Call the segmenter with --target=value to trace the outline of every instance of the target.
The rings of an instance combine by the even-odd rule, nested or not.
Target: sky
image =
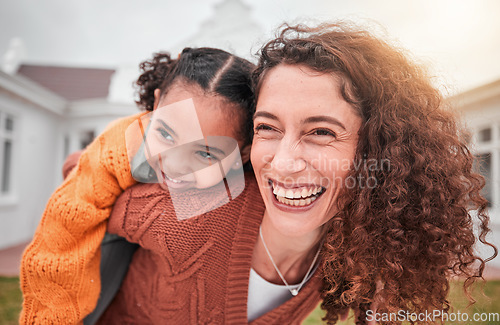
[[[24,51],[23,62],[38,64],[112,68],[124,64],[137,64],[159,50],[168,50],[197,33],[201,24],[213,14],[214,6],[224,0],[186,0],[182,1],[158,0],[129,1],[124,0],[0,0],[0,60],[13,38],[22,39]],[[251,7],[252,20],[261,25],[267,37],[271,37],[276,27],[285,21],[296,22],[347,19],[359,22],[372,28],[392,42],[408,50],[414,59],[428,66],[438,85],[450,94],[469,89],[500,79],[500,1],[491,0],[318,0],[240,0]]]

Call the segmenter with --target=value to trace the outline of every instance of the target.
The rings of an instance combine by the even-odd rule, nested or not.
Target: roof
[[[448,98],[448,101],[455,105],[460,109],[464,110],[465,109],[477,108],[476,105],[482,106],[480,104],[490,100],[495,100],[500,98],[500,79],[494,81],[480,86],[466,91],[453,96]]]
[[[108,96],[111,78],[115,70],[110,69],[84,68],[49,66],[22,64],[17,73],[30,79],[68,100],[76,100],[96,98],[107,98]]]
[[[8,74],[0,70],[0,97],[3,97],[3,93],[6,92],[28,101],[51,112],[59,115],[63,114],[67,106],[67,100],[26,77],[17,74],[13,75]]]

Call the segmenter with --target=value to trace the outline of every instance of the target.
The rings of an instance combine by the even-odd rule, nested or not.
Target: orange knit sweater
[[[117,198],[124,190],[135,183],[131,175],[125,142],[125,129],[143,113],[115,121],[107,130],[90,144],[82,155],[77,166],[71,172],[63,183],[55,192],[50,199],[31,243],[24,252],[21,265],[21,287],[24,295],[23,308],[20,318],[20,324],[78,324],[96,305],[100,288],[99,270],[100,254],[100,245],[106,229],[106,221]]]
[[[265,209],[254,175],[246,174],[244,191],[229,203],[197,217],[182,221],[177,220],[169,193],[161,189],[158,184],[139,184],[125,191],[116,203],[109,221],[108,230],[141,245],[135,254],[126,277],[118,294],[99,322],[105,324],[247,324],[247,304],[249,276],[253,251],[258,235],[259,227]],[[279,307],[253,321],[251,325],[286,324],[300,324],[320,302],[319,288],[321,283],[321,274],[319,270],[306,284],[298,294]],[[204,193],[188,191],[176,195],[176,207],[197,205],[202,195],[210,198],[203,202],[217,202],[226,197],[226,191],[208,190]]]

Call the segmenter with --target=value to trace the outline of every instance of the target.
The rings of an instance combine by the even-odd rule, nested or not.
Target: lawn
[[[484,288],[485,295],[484,296],[476,289],[474,296],[477,300],[476,304],[468,309],[466,308],[468,304],[462,291],[460,282],[453,282],[450,291],[450,298],[453,306],[456,312],[467,313],[472,316],[473,313],[500,313],[500,281],[489,281]],[[0,277],[0,324],[5,325],[12,325],[18,323],[18,316],[21,309],[22,296],[19,287],[19,279],[15,277],[10,278]],[[324,316],[322,310],[318,307],[302,324],[309,325],[322,324],[321,318]],[[498,322],[490,321],[480,322],[482,321],[475,322],[469,321],[467,322],[451,322],[454,324],[461,324],[488,325],[499,324]],[[346,321],[337,323],[340,325],[353,325],[352,317]]]
[[[454,310],[452,312],[456,314],[461,313],[467,313],[470,321],[462,322],[449,320],[445,324],[484,325],[496,325],[500,324],[500,321],[472,321],[473,314],[476,313],[500,313],[500,281],[488,281],[484,288],[484,296],[479,289],[482,284],[477,284],[474,291],[473,296],[477,301],[476,304],[468,308],[468,301],[466,298],[462,288],[462,282],[456,281],[451,284],[449,297]],[[323,324],[321,319],[325,313],[318,307],[304,322],[303,325]],[[354,325],[352,312],[348,319],[344,322],[338,322],[339,325]],[[487,316],[483,314],[483,318]]]
[[[20,310],[21,310],[22,296],[19,286],[19,277],[0,277],[0,324],[5,325],[18,324],[18,318]]]

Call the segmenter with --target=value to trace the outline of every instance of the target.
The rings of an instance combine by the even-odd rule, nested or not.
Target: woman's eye
[[[260,124],[255,127],[255,132],[263,130],[261,131],[271,131],[274,129],[268,125],[264,124]]]
[[[317,129],[312,132],[313,135],[322,136],[328,136],[336,138],[336,134],[334,132],[327,129]]]

